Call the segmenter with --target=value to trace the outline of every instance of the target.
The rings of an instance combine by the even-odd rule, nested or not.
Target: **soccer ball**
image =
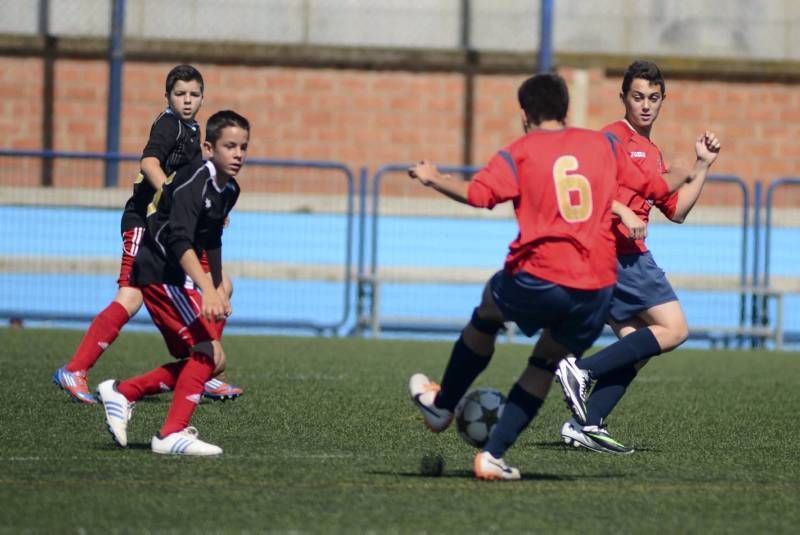
[[[492,430],[502,414],[506,401],[504,395],[498,390],[491,388],[480,388],[470,392],[463,397],[455,409],[455,416],[458,432],[462,439],[470,445],[477,448],[481,448],[487,443]]]

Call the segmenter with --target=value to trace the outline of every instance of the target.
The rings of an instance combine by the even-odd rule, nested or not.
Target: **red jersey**
[[[614,134],[622,143],[625,150],[636,165],[647,175],[664,174],[667,170],[664,164],[662,154],[659,148],[647,138],[639,134],[625,120],[620,120],[606,126],[602,131]],[[629,207],[645,223],[649,223],[649,214],[653,204],[660,209],[668,218],[672,218],[676,210],[678,196],[677,192],[659,197],[644,196],[630,188],[621,185],[616,200]],[[629,236],[629,231],[618,216],[613,215],[612,222],[618,255],[638,254],[648,251],[644,240],[632,240]]]
[[[510,245],[505,264],[506,271],[513,273],[523,270],[537,277],[569,288],[595,290],[616,283],[616,253],[611,225],[611,204],[617,193],[619,183],[625,183],[634,189],[658,197],[665,196],[669,188],[659,175],[647,176],[630,160],[618,139],[612,135],[578,128],[566,128],[558,131],[535,130],[518,139],[491,159],[485,168],[475,175],[468,189],[468,201],[473,206],[491,208],[504,201],[512,200],[519,227],[519,235]]]

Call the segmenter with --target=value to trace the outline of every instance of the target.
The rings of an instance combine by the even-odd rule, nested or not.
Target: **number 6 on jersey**
[[[567,174],[578,169],[578,161],[573,155],[565,155],[558,158],[553,165],[553,177],[557,196],[559,211],[564,220],[571,223],[577,223],[585,221],[591,216],[593,207],[590,182],[586,177],[577,173]]]

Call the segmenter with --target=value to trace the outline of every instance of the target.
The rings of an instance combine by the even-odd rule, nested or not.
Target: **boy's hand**
[[[429,186],[442,176],[435,164],[425,160],[422,160],[409,168],[408,173],[411,178],[419,180],[424,186]]]
[[[214,321],[225,318],[225,306],[218,291],[214,291],[202,293],[202,311],[201,313],[204,318],[210,321]]]
[[[227,292],[222,284],[216,288],[216,292],[221,300],[223,305],[224,311],[224,315],[227,319],[232,313],[232,307],[229,300]]]
[[[710,166],[715,161],[719,154],[722,145],[713,132],[706,131],[696,140],[695,147],[697,159]]]
[[[623,223],[629,229],[629,237],[634,240],[645,239],[647,235],[647,224],[632,211],[621,212],[620,217]]]

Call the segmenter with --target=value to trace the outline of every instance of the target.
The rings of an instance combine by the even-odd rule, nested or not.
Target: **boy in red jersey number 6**
[[[477,479],[520,480],[520,470],[507,465],[502,456],[537,414],[552,383],[552,373],[540,376],[538,369],[553,369],[553,363],[569,354],[580,355],[592,345],[603,328],[616,276],[616,257],[611,225],[611,207],[620,183],[658,199],[679,186],[686,177],[678,177],[670,187],[660,175],[647,177],[633,164],[614,135],[565,126],[569,98],[565,81],[556,74],[539,74],[525,81],[517,92],[526,134],[496,154],[469,183],[441,174],[434,165],[423,161],[408,170],[411,177],[459,202],[489,209],[502,202],[512,201],[520,233],[510,245],[504,268],[487,281],[480,303],[455,344],[440,386],[423,374],[414,374],[409,381],[409,393],[429,429],[437,433],[449,427],[455,406],[492,357],[497,334],[506,321],[514,321],[528,337],[543,331],[525,370],[508,395],[507,404],[484,449],[475,456],[473,469]]]
[[[106,424],[115,442],[122,447],[128,446],[127,429],[133,403],[149,395],[160,394],[164,389],[175,390],[165,423],[150,442],[154,453],[203,456],[222,454],[222,448],[199,440],[196,428],[189,426],[190,419],[215,368],[224,364],[225,356],[219,337],[219,323],[230,315],[231,307],[222,280],[222,234],[225,221],[238,198],[240,189],[235,179],[244,163],[249,142],[250,126],[245,118],[231,111],[220,111],[211,116],[207,122],[205,148],[211,158],[198,168],[185,168],[167,182],[149,210],[147,231],[134,265],[132,283],[141,290],[145,304],[155,325],[159,328],[172,355],[180,360],[160,367],[140,376],[121,381],[107,380],[98,385],[97,395],[104,407]],[[199,259],[203,253],[207,254],[210,276],[205,272]],[[188,275],[192,283],[185,282]]]

